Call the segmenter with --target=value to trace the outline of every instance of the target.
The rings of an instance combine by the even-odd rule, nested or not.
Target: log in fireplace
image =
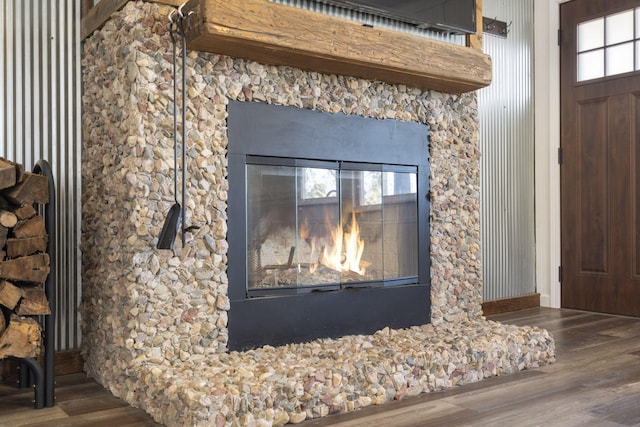
[[[266,344],[275,345],[350,334],[367,334],[386,326],[397,328],[427,323],[430,319],[429,246],[429,198],[428,128],[422,124],[392,120],[381,120],[250,102],[231,102],[228,109],[229,215],[229,294],[231,301],[229,316],[229,348],[241,350]]]

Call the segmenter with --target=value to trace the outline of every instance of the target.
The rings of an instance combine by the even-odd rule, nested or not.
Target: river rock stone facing
[[[369,336],[347,336],[337,339],[322,339],[307,343],[272,347],[267,346],[251,351],[225,353],[206,358],[194,356],[185,361],[176,361],[170,365],[143,361],[134,365],[117,389],[126,400],[149,411],[157,420],[171,426],[257,425],[276,426],[358,409],[424,393],[473,382],[489,377],[540,366],[554,361],[553,340],[544,329],[509,326],[485,320],[467,321],[435,325],[430,324],[403,330],[384,329]]]
[[[168,7],[139,1],[129,3],[83,43],[83,300],[81,308],[83,327],[83,348],[87,372],[121,398],[144,409],[166,425],[280,425],[346,411],[552,362],[556,351],[548,332],[535,328],[504,326],[482,318],[479,202],[478,108],[476,94],[453,95],[349,77],[323,74],[200,52],[189,52],[187,62],[187,224],[201,227],[188,236],[185,246],[176,241],[176,252],[154,249],[166,214],[173,202],[173,108],[171,40],[167,31]],[[370,336],[353,336],[237,353],[228,351],[227,211],[226,107],[229,99],[291,106],[384,119],[413,120],[430,126],[431,190],[431,243],[432,324],[405,330],[384,330]]]

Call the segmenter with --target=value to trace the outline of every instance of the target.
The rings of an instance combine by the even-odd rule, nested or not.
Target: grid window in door
[[[579,23],[577,29],[577,82],[622,74],[640,70],[640,7]]]

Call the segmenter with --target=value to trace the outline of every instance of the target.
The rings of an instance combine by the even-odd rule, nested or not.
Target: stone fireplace
[[[542,329],[503,325],[483,319],[480,269],[478,111],[476,94],[450,94],[346,76],[325,74],[202,52],[189,52],[187,62],[187,225],[199,226],[175,252],[154,248],[165,216],[173,201],[173,177],[171,40],[166,30],[169,7],[137,1],[129,3],[85,42],[83,58],[83,348],[87,372],[117,395],[169,425],[280,425],[364,407],[553,362],[555,353],[552,337]],[[307,123],[309,114],[354,119],[417,132],[421,153],[406,160],[395,142],[363,144],[364,153],[386,152],[385,159],[350,159],[330,152],[277,155],[251,151],[243,154],[244,184],[237,177],[234,131],[245,127],[234,125],[235,111],[250,104],[274,111],[293,108]],[[319,328],[329,324],[327,333],[276,338],[263,342],[234,340],[235,325],[257,307],[282,320],[282,306],[268,307],[275,300],[290,301],[308,296],[318,310],[303,309]],[[328,215],[342,232],[351,232],[357,219],[369,245],[366,262],[378,263],[371,277],[358,278],[361,261],[348,269],[326,267],[322,248],[329,244],[324,223],[314,240],[302,230],[305,216],[308,224],[320,229],[319,217]],[[304,197],[276,192],[287,210],[276,215],[273,197],[260,189],[301,185],[305,179],[318,187]],[[346,328],[348,311],[333,299],[338,296],[377,305],[360,307],[364,318],[357,329]],[[327,282],[314,275],[310,286],[301,270],[315,264],[335,277]],[[387,236],[381,238],[373,225],[395,215],[407,226],[386,225]],[[379,196],[346,189],[363,187],[365,178],[379,181]],[[388,252],[372,250],[376,244],[397,239],[409,244]],[[269,213],[279,217],[266,237],[256,231]],[[237,202],[237,185],[245,185],[250,201]],[[381,322],[369,313],[387,309],[386,319]],[[275,320],[277,330],[290,328],[286,321]],[[326,187],[327,176],[332,176],[337,188]],[[276,223],[285,224],[277,234],[273,229]],[[395,323],[394,312],[405,316]]]

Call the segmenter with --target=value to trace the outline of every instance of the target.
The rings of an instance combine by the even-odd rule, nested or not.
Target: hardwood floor
[[[552,365],[507,376],[497,377],[445,391],[432,393],[354,412],[304,422],[301,426],[335,426],[339,427],[374,426],[414,427],[424,426],[640,426],[640,318],[629,318],[561,309],[534,308],[515,312],[490,316],[494,320],[521,325],[535,325],[550,329],[556,340],[558,361]],[[31,409],[32,392],[20,391],[13,387],[0,384],[0,426],[159,426],[142,411],[128,406],[82,374],[59,376],[57,383],[57,403],[55,407],[38,410]]]
[[[0,384],[0,427],[90,427],[105,427],[162,426],[153,421],[151,417],[142,410],[131,407],[123,401],[112,396],[110,392],[83,374],[73,374],[56,377],[56,404],[53,408],[33,409],[33,389],[21,390],[13,385]]]

